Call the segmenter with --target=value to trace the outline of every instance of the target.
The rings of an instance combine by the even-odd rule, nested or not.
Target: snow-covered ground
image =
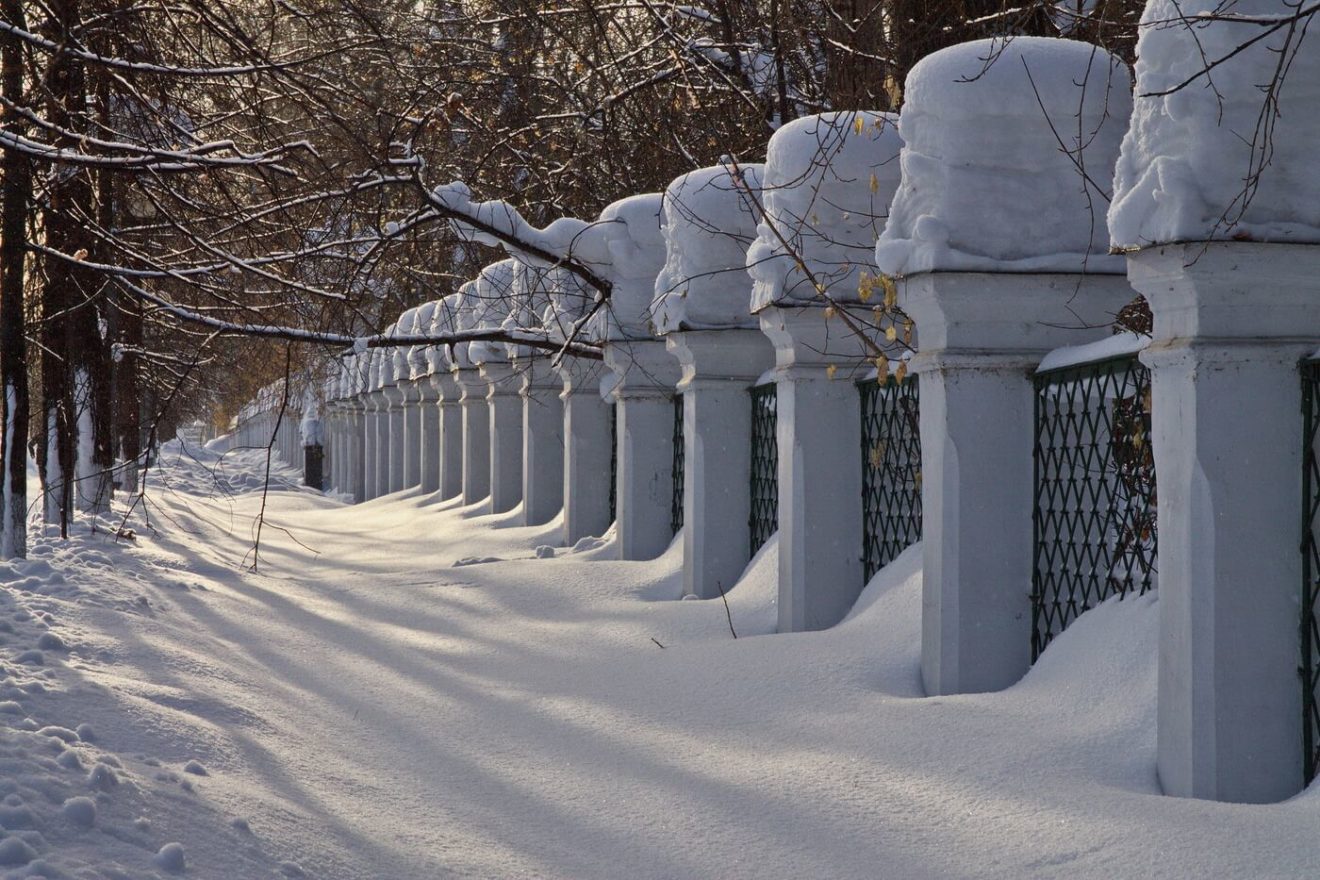
[[[611,546],[537,559],[552,534],[406,492],[352,508],[293,485],[292,474],[276,468],[256,572],[249,570],[264,459],[252,452],[188,459],[173,445],[152,485],[149,526],[135,517],[136,540],[115,542],[104,531],[62,543],[39,539],[28,561],[0,567],[0,878],[205,878],[584,878],[1314,877],[1320,864],[1320,796],[1313,790],[1279,806],[1238,806],[1160,797],[1154,773],[1156,606],[1152,597],[1101,606],[1064,633],[1023,681],[1004,693],[923,699],[918,680],[920,573],[912,550],[874,580],[850,618],[829,632],[773,636],[773,541],[729,595],[730,622],[721,601],[679,601],[678,553],[649,564],[610,561]]]

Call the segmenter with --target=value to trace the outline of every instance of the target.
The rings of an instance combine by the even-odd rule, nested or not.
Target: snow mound
[[[747,270],[753,281],[752,311],[783,301],[818,300],[818,283],[836,300],[856,301],[861,272],[873,266],[874,248],[900,180],[900,141],[895,114],[860,111],[830,113],[799,118],[778,130],[769,141],[762,196],[766,217],[758,224],[757,238],[747,252]],[[793,257],[801,257],[806,273]]]
[[[1105,212],[1112,173],[1131,108],[1129,71],[1122,61],[1087,43],[1047,38],[1018,37],[1008,41],[980,39],[927,55],[909,74],[900,124],[902,180],[875,252],[880,271],[895,276],[934,271],[1124,272],[1124,260],[1109,254]]]
[[[611,264],[609,274],[613,287],[609,310],[599,314],[594,329],[596,334],[606,340],[650,337],[649,322],[656,278],[666,262],[665,241],[660,222],[664,199],[661,193],[649,193],[632,196],[612,203],[603,210],[596,227],[602,248],[608,253]]]
[[[672,181],[664,196],[663,228],[666,245],[666,261],[655,282],[652,310],[654,327],[662,334],[679,330],[754,327],[758,325],[750,314],[751,280],[746,271],[746,250],[755,237],[761,210],[758,202],[764,165],[741,165],[736,169],[723,165],[693,171]]]
[[[1295,30],[1285,26],[1267,35],[1259,22],[1281,18],[1297,9],[1274,0],[1241,0],[1227,7],[1214,0],[1150,0],[1143,15],[1137,49],[1135,108],[1115,176],[1115,197],[1108,215],[1114,246],[1130,248],[1177,241],[1234,238],[1282,242],[1320,242],[1320,112],[1320,42],[1305,38],[1305,22]],[[1272,107],[1266,90],[1280,69],[1286,69]],[[1260,40],[1234,56],[1238,48],[1253,38]],[[1207,63],[1218,65],[1206,76]]]

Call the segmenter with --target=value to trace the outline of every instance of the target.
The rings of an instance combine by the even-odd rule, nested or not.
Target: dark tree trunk
[[[0,398],[0,558],[21,557],[26,555],[26,443],[29,427],[29,391],[26,361],[26,326],[23,297],[27,223],[31,202],[31,179],[28,159],[19,151],[8,151],[3,156],[3,202],[0,208]],[[7,101],[20,102],[23,89],[21,43],[16,36],[0,36],[0,86]],[[4,21],[17,28],[26,29],[21,0],[4,0]],[[24,128],[21,116],[10,114],[5,117],[5,129],[17,135]]]

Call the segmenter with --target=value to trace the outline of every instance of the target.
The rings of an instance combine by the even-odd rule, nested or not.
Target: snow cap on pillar
[[[758,325],[749,310],[752,282],[746,270],[746,249],[756,237],[756,227],[762,213],[759,202],[764,165],[722,165],[692,171],[672,181],[664,195],[663,228],[666,245],[666,261],[655,282],[652,312],[654,326],[659,334],[682,330],[752,328]]]
[[[453,296],[434,301],[427,333],[434,337],[451,335],[457,330],[456,321],[456,302],[461,296],[456,292]],[[428,365],[427,374],[448,373],[454,365],[453,345],[433,345],[424,350]]]
[[[428,365],[427,352],[431,346],[421,345],[414,345],[407,349],[407,361],[409,365],[409,378],[415,380],[423,378],[431,372]],[[427,302],[413,309],[414,318],[408,332],[410,336],[429,336],[435,304],[434,302]]]
[[[390,350],[384,347],[377,347],[370,350],[370,364],[367,391],[377,391],[386,386],[393,384],[393,358]],[[394,335],[395,325],[391,324],[382,335],[390,338]]]
[[[413,368],[409,356],[412,347],[402,346],[396,346],[391,349],[393,376],[395,382],[410,380]],[[415,335],[416,327],[417,309],[413,308],[403,312],[396,323],[392,335],[402,337]]]
[[[757,228],[757,239],[747,251],[746,264],[753,281],[752,308],[754,312],[773,304],[797,304],[822,300],[816,284],[823,286],[833,300],[857,301],[862,272],[873,270],[875,244],[885,224],[891,200],[900,183],[900,141],[895,114],[866,111],[848,111],[802,117],[781,127],[769,140],[762,192],[765,214]]]
[[[598,314],[594,322],[596,334],[606,340],[651,338],[650,316],[656,278],[664,265],[666,257],[665,242],[660,220],[663,204],[663,194],[647,193],[628,197],[607,205],[593,229],[610,262],[607,271],[613,287],[609,307]]]
[[[522,258],[514,257],[511,285],[511,308],[502,325],[506,331],[517,331],[538,330],[542,328],[543,315],[550,302],[550,269]],[[506,342],[505,349],[508,357],[526,358],[536,354],[537,349],[529,346]]]
[[[473,305],[473,316],[475,322],[470,329],[500,329],[510,313],[513,302],[513,286],[516,261],[511,258],[492,263],[482,270],[470,295]],[[504,342],[474,341],[469,345],[468,356],[473,364],[504,362],[507,358]]]
[[[1220,0],[1149,0],[1143,14],[1137,48],[1135,106],[1116,171],[1109,223],[1114,246],[1127,249],[1172,242],[1232,239],[1271,242],[1320,242],[1320,43],[1304,36],[1305,24],[1296,31],[1286,26],[1266,34],[1259,21],[1280,19],[1298,9],[1275,0],[1237,0],[1228,10]],[[1267,105],[1266,87],[1280,80],[1276,106]],[[1205,15],[1229,15],[1247,22],[1206,19]],[[1222,60],[1207,76],[1207,63]],[[1260,41],[1240,49],[1250,38]]]
[[[1130,76],[1127,65],[1101,48],[1079,41],[1031,37],[970,41],[934,53],[921,60],[907,76],[905,102],[900,119],[902,181],[890,208],[888,220],[876,248],[876,262],[882,273],[897,276],[936,271],[1057,272],[1123,273],[1123,258],[1110,255],[1105,213],[1114,166],[1131,111]]]

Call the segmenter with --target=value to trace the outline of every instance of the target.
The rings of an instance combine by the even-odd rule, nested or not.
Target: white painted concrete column
[[[610,526],[609,503],[611,447],[610,405],[601,399],[599,387],[605,369],[602,361],[566,356],[557,368],[563,385],[562,399],[564,410],[564,542],[570,546],[585,536],[601,536]]]
[[[672,541],[674,389],[681,375],[678,362],[659,339],[621,339],[607,343],[604,348],[605,362],[618,378],[611,393],[617,407],[618,460],[617,465],[616,518],[621,559],[646,561],[662,554]]]
[[[1166,794],[1240,802],[1275,802],[1299,792],[1303,781],[1299,627],[1302,572],[1298,524],[1302,509],[1302,424],[1299,361],[1315,350],[1320,333],[1320,246],[1223,242],[1154,247],[1129,256],[1129,277],[1150,303],[1155,319],[1152,345],[1140,357],[1152,369],[1152,436],[1158,486],[1160,652],[1158,727],[1158,772]]]
[[[564,407],[560,396],[563,386],[559,377],[550,367],[546,357],[527,357],[514,360],[521,382],[523,429],[522,467],[523,483],[523,525],[539,525],[548,522],[563,509],[564,475]]]
[[[681,331],[668,334],[665,341],[682,366],[682,378],[676,389],[684,398],[685,487],[684,496],[684,594],[713,599],[732,587],[750,560],[750,542],[751,404],[747,389],[774,363],[773,346],[758,329],[729,329],[709,331]]]
[[[439,395],[439,490],[443,499],[459,496],[463,490],[464,446],[463,413],[461,402],[462,390],[453,374],[433,373],[430,378],[433,386]]]
[[[477,367],[454,369],[453,376],[461,391],[462,435],[463,449],[461,491],[463,504],[470,505],[482,500],[490,495],[490,413],[487,399],[488,383],[480,377]]]
[[[827,319],[823,307],[769,307],[759,312],[762,331],[776,347],[779,552],[779,632],[823,629],[836,624],[848,613],[865,584],[862,562],[863,527],[860,395],[853,381],[866,357],[867,346],[839,319]]]
[[[389,492],[389,461],[390,443],[389,402],[383,388],[371,392],[375,405],[373,423],[376,439],[373,459],[370,464],[373,469],[373,487],[372,498],[380,497]]]
[[[348,472],[346,491],[353,496],[354,503],[360,503],[366,500],[366,455],[367,415],[364,402],[364,395],[359,394],[350,399],[350,421],[349,426],[350,436]]]
[[[1122,276],[1109,275],[952,273],[915,274],[900,282],[900,305],[921,331],[920,351],[911,364],[920,376],[924,579],[922,676],[930,695],[998,690],[1015,683],[1030,665],[1033,479],[1032,456],[1034,428],[1032,372],[1046,352],[1060,346],[1079,344],[1108,335],[1111,318],[1133,295]]]
[[[421,396],[417,380],[408,379],[400,381],[398,386],[403,395],[403,404],[404,440],[402,488],[418,487],[421,482],[422,444]]]
[[[390,493],[404,489],[405,430],[404,411],[405,394],[398,384],[384,386],[382,390],[387,402],[387,420],[388,442],[386,448],[387,464],[385,492]]]
[[[523,483],[523,411],[520,393],[521,379],[510,362],[487,362],[480,365],[480,376],[490,385],[487,396],[490,412],[490,489],[492,513],[502,513],[514,509],[522,499]]]
[[[440,393],[428,375],[417,380],[416,387],[419,398],[418,411],[420,437],[419,450],[419,482],[422,493],[433,494],[440,489],[441,437],[440,428]]]

